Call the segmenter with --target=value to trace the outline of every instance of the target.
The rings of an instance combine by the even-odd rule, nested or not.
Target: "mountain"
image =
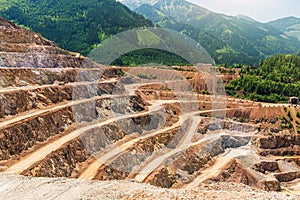
[[[171,29],[189,36],[198,42],[214,59],[216,63],[224,63],[233,64],[238,61],[242,63],[255,63],[257,60],[246,55],[238,52],[225,52],[224,49],[228,49],[227,44],[222,41],[216,37],[203,30],[194,27],[194,26],[184,23],[179,22],[175,20],[171,17],[167,15],[159,9],[154,7],[149,4],[143,4],[134,11],[140,13],[144,13],[144,16],[151,20],[155,23],[164,28]]]
[[[268,23],[270,25],[278,29],[288,36],[296,38],[300,41],[300,18],[292,17],[287,17],[285,18],[284,18],[272,21]]]
[[[142,16],[132,11],[124,5],[114,0],[76,0],[78,1],[66,0],[61,1],[55,0],[2,0],[0,3],[0,16],[13,21],[18,24],[29,28],[32,30],[40,33],[45,37],[56,42],[61,47],[71,51],[80,52],[85,55],[86,55],[92,50],[94,46],[110,36],[134,28],[148,26],[153,26],[152,22],[146,19]]]
[[[261,23],[245,16],[228,16],[212,12],[206,9],[183,0],[158,0],[154,1],[140,0],[124,0],[122,2],[134,9],[133,5],[141,5],[134,10],[157,23],[163,27],[170,27],[169,24],[173,24],[173,29],[180,30],[177,26],[177,23],[189,25],[198,30],[203,31],[223,43],[222,48],[219,46],[212,51],[208,50],[217,63],[222,63],[226,62],[229,64],[239,63],[250,64],[258,63],[258,61],[268,56],[279,53],[295,53],[300,47],[300,42],[294,38],[284,34],[276,28],[268,24]],[[204,47],[205,49],[205,43],[200,43]],[[148,6],[145,10],[145,2]],[[149,9],[150,5],[154,9]],[[193,37],[194,39],[199,40],[198,38]]]

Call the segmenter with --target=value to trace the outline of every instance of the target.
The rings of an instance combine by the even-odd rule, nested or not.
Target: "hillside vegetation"
[[[191,63],[190,63],[181,57],[173,53],[161,50],[153,49],[145,49],[141,50],[138,50],[131,52],[128,53],[115,60],[112,64],[114,65],[123,66],[130,66],[151,65],[159,65],[174,66],[172,65],[178,66],[182,66],[191,65]]]
[[[144,18],[143,16],[131,11],[124,5],[114,0],[78,0],[74,1],[70,0],[65,0],[61,1],[55,0],[0,0],[0,16],[13,21],[20,25],[22,25],[42,34],[45,37],[56,42],[61,47],[71,51],[80,52],[86,56],[94,47],[94,46],[112,35],[134,28],[146,26],[153,26],[152,22]]]
[[[281,31],[285,34],[291,37],[293,37],[299,40],[300,40],[300,18],[292,17],[288,17],[284,18],[272,21],[268,23],[270,25],[276,28]]]
[[[231,82],[226,88],[228,94],[257,101],[272,102],[280,102],[287,101],[288,97],[295,96],[300,97],[300,57],[292,55],[276,55],[266,59],[265,61],[261,62],[259,68],[243,67],[240,73],[240,78]]]
[[[211,55],[215,60],[217,64],[222,64],[226,63],[230,65],[237,63],[252,65],[256,65],[262,59],[275,54],[294,54],[300,47],[300,41],[294,37],[284,34],[284,32],[269,24],[261,23],[245,16],[238,16],[234,17],[212,12],[206,9],[183,0],[124,0],[123,2],[139,13],[159,24],[160,26],[173,29],[186,34],[190,36],[202,45]],[[138,7],[133,5],[140,5]]]

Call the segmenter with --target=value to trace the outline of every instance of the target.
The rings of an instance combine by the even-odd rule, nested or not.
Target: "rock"
[[[279,170],[278,163],[276,162],[271,162],[263,161],[263,162],[255,164],[253,168],[253,169],[262,173],[266,173],[267,171],[269,172],[273,172]]]
[[[175,175],[170,174],[169,170],[166,168],[162,168],[158,173],[153,176],[155,177],[151,180],[150,184],[152,185],[161,187],[166,188],[170,188],[176,183],[176,179]]]
[[[295,144],[298,145],[300,144],[300,137],[297,135],[290,135],[292,134],[287,135],[283,134],[285,135],[279,135],[267,137],[262,137],[258,138],[257,145],[259,148],[266,149],[276,149],[285,147],[289,147],[295,145]]]
[[[295,180],[295,179],[300,178],[300,172],[284,172],[286,173],[282,173],[276,174],[274,175],[277,180],[281,182],[289,182]]]
[[[208,130],[210,131],[214,131],[222,129],[221,128],[218,124],[214,123],[212,123],[208,125]]]
[[[270,178],[266,179],[262,181],[259,182],[263,184],[263,189],[267,191],[281,191],[281,189],[280,182],[278,180]]]

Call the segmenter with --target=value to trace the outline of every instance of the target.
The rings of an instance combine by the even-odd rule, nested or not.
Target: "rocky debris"
[[[1,40],[0,41],[1,43],[20,44],[30,44],[43,45],[52,47],[56,47],[55,43],[44,38],[40,35],[23,28],[21,28],[10,22],[0,17],[0,36]],[[18,52],[18,49],[14,49],[14,52]],[[3,49],[3,47],[8,46],[6,45],[1,45]],[[64,52],[63,50],[60,51]]]
[[[277,180],[281,182],[289,182],[294,180],[298,178],[300,178],[300,171],[296,171],[298,172],[285,172],[277,174],[274,175]]]
[[[230,131],[243,132],[247,133],[250,132],[254,132],[258,130],[258,126],[256,126],[249,124],[237,122],[230,121],[226,120],[214,119],[214,122],[209,122],[212,120],[210,118],[206,119],[205,119],[202,125],[203,126],[199,126],[199,130],[197,130],[203,134],[208,132],[206,131],[216,131],[223,130]]]
[[[243,165],[240,161],[239,159],[233,159],[230,163],[226,168],[222,169],[222,171],[217,177],[210,179],[210,181],[217,182],[231,182],[240,183],[268,191],[281,191],[281,186],[279,181],[272,176],[270,175],[266,176],[262,176],[258,173],[247,168],[247,166]]]
[[[274,161],[262,161],[262,162],[255,164],[253,168],[255,170],[265,174],[267,172],[274,172],[279,170],[278,163]]]
[[[43,142],[51,137],[56,135],[61,134],[74,122],[79,123],[85,121],[91,121],[100,117],[102,120],[109,117],[113,117],[111,112],[109,109],[108,112],[109,114],[105,116],[99,116],[97,112],[103,113],[107,113],[107,109],[107,108],[100,106],[102,105],[101,101],[116,102],[120,102],[117,106],[126,108],[126,113],[134,113],[145,109],[140,102],[140,98],[136,96],[131,98],[131,104],[128,104],[122,97],[114,98],[116,99],[106,98],[100,99],[95,102],[92,101],[92,107],[88,106],[90,102],[84,103],[80,103],[75,111],[73,106],[69,106],[59,110],[45,113],[35,117],[29,118],[11,126],[4,128],[0,129],[0,160],[5,160],[9,159],[13,155],[17,155],[33,146],[38,142]],[[84,111],[77,108],[78,107],[88,109]]]
[[[10,22],[7,21],[0,17],[0,52],[0,67],[27,67],[42,68],[65,67],[78,67],[82,64],[83,60],[82,58],[77,58],[74,56],[56,46],[55,43],[48,40],[42,37],[38,34],[22,28],[18,27]]]
[[[208,153],[213,157],[225,152],[226,149],[231,148],[235,148],[243,146],[245,146],[250,142],[251,138],[252,137],[245,136],[247,137],[236,136],[222,135],[219,139],[215,140],[214,141],[205,143],[202,148],[201,155]]]
[[[82,58],[76,58],[72,56],[66,55],[56,54],[49,56],[49,54],[39,53],[30,53],[32,54],[24,53],[13,53],[1,52],[0,55],[0,67],[15,68],[20,68],[24,67],[29,68],[68,68],[85,67],[84,64],[84,59]]]
[[[100,151],[109,146],[122,139],[126,136],[136,133],[140,133],[141,134],[145,131],[152,131],[144,123],[145,119],[150,117],[146,115],[144,116],[136,117],[132,118],[124,119],[99,127],[86,131],[83,135],[69,142],[65,145],[59,149],[49,154],[46,158],[41,161],[37,163],[29,169],[22,173],[25,175],[32,176],[57,177],[71,177],[72,173],[76,172],[77,165],[86,161],[91,155]],[[110,177],[114,174],[118,179],[122,177],[120,174],[122,171],[117,172],[109,170],[108,175],[109,173]],[[134,161],[133,157],[129,157],[125,159],[123,166],[129,161]],[[152,114],[151,118],[161,118],[160,114]],[[160,126],[158,125],[156,127],[152,127],[154,131]],[[130,126],[135,128],[130,129]],[[102,179],[106,180],[105,178]]]
[[[72,68],[48,69],[34,68],[36,69],[22,68],[0,68],[0,87],[4,88],[9,87],[34,86],[49,85],[58,83],[63,84],[78,82],[95,82],[105,80],[111,78],[117,78],[124,73],[120,68],[103,67],[105,66],[94,69],[80,69],[78,68],[74,69]]]
[[[243,199],[252,200],[260,199],[285,200],[295,200],[299,199],[299,196],[275,192],[268,192],[252,188],[241,184],[229,183],[224,183],[204,184],[192,190],[182,189],[172,189],[158,188],[147,184],[143,184],[130,181],[90,181],[70,179],[60,178],[32,178],[14,175],[0,174],[0,186],[1,194],[0,199],[17,199],[24,198],[32,200],[39,199],[46,199],[55,197],[59,199],[95,199],[112,200],[123,199],[127,200],[132,199],[140,200],[181,199],[185,199],[192,200],[196,199],[215,200],[239,200]]]
[[[229,182],[233,182],[242,183],[246,185],[250,185],[253,186],[256,184],[254,180],[256,179],[248,172],[244,168],[237,160],[233,159],[232,161],[231,159],[229,166],[220,173],[217,177],[210,179],[210,181],[219,182],[217,181],[225,182],[225,181]]]
[[[162,133],[146,139],[141,140],[135,144],[127,150],[121,155],[114,159],[112,163],[104,168],[96,177],[96,179],[103,180],[107,180],[122,179],[127,177],[133,171],[135,167],[137,167],[153,154],[163,150],[167,150],[168,146],[173,142],[180,141],[176,137],[180,132],[179,128],[173,130]],[[120,172],[122,174],[120,177]]]
[[[77,165],[77,163],[83,162],[90,156],[84,146],[80,140],[74,140],[64,147],[61,148],[55,152],[51,154],[46,158],[38,163],[36,163],[34,167],[32,167],[21,174],[28,176],[43,177],[70,177],[72,174]]]
[[[260,149],[258,151],[259,155],[264,156],[272,155],[275,156],[296,156],[300,155],[300,151],[298,146],[293,146],[295,147],[290,147],[275,149],[274,149],[269,150],[271,149],[264,150]]]
[[[55,43],[44,38],[38,34],[17,26],[10,22],[0,17],[0,66],[10,68],[19,68],[23,67],[32,68],[77,68],[98,67],[100,66],[83,57],[75,53],[71,53],[67,51],[61,49],[57,47]]]
[[[250,142],[251,138],[250,136],[246,137],[236,136],[232,136],[224,135],[220,137],[221,142],[222,140],[221,145],[223,149],[236,148],[247,145]]]
[[[163,187],[167,185],[171,187],[174,187],[190,181],[190,176],[195,175],[202,170],[209,166],[209,163],[212,162],[214,157],[224,153],[227,148],[231,148],[244,146],[248,144],[250,140],[250,137],[233,137],[224,135],[219,138],[213,141],[202,144],[194,145],[183,151],[178,153],[171,157],[167,159],[162,168],[152,174],[146,181],[152,185]],[[157,177],[163,176],[159,174],[162,173],[165,178],[156,182]],[[179,169],[170,171],[167,169]],[[176,181],[172,181],[174,177],[176,177]],[[166,176],[166,169],[169,172]]]
[[[201,150],[195,150],[199,147],[193,147],[195,148],[190,148],[183,152],[181,156],[179,156],[177,157],[179,158],[174,161],[174,165],[178,166],[180,170],[184,171],[191,175],[198,171],[199,169],[204,168],[206,164],[213,160],[212,156],[209,153],[200,155],[197,153]]]
[[[150,182],[151,185],[160,186],[158,187],[166,188],[170,188],[176,183],[178,178],[174,173],[170,173],[169,169],[165,168],[163,168],[160,170],[155,174]]]
[[[231,131],[243,132],[247,133],[249,132],[253,132],[258,130],[258,127],[256,126],[250,125],[250,124],[234,122],[228,121],[224,121],[223,125],[224,123],[223,129]]]
[[[272,125],[278,121],[279,120],[275,117],[277,116],[281,116],[286,115],[286,113],[283,108],[284,107],[267,107],[255,106],[257,107],[250,108],[236,109],[226,112],[226,116],[231,119],[234,118],[241,118],[246,119],[250,122],[259,123],[263,123],[272,124]]]
[[[209,124],[208,125],[207,130],[211,131],[215,131],[220,130],[222,129],[220,125],[216,123],[211,123]]]
[[[299,135],[295,135],[289,134],[291,135],[278,135],[266,137],[262,137],[258,138],[257,142],[257,146],[260,148],[265,149],[276,149],[286,147],[290,147],[296,145],[300,145],[300,139]]]
[[[294,163],[300,167],[300,157],[298,158],[288,158],[284,159],[284,161],[289,163],[293,162]]]
[[[83,85],[74,86],[70,85],[52,86],[34,89],[24,90],[19,90],[7,92],[0,94],[0,118],[4,118],[7,116],[11,116],[28,111],[34,109],[50,106],[54,104],[61,103],[65,101],[79,100],[85,98],[90,98],[95,96],[100,96],[104,94],[112,94],[119,87],[120,91],[124,91],[124,87],[123,89],[118,86],[116,81],[109,83],[94,83]]]
[[[69,108],[45,114],[35,118],[24,121],[18,124],[14,124],[13,126],[0,130],[0,160],[8,160],[11,156],[19,154],[35,145],[38,142],[42,142],[46,140],[50,137],[61,133],[71,124],[73,120],[71,106]]]
[[[260,180],[260,184],[262,184],[263,185],[261,189],[265,190],[266,191],[276,191],[278,192],[282,190],[280,183],[280,182],[273,177],[270,177],[265,179],[261,181]]]
[[[252,138],[252,142],[258,149],[259,154],[262,156],[272,155],[277,156],[293,156],[300,155],[300,138],[298,134],[294,134],[289,132],[290,131],[285,131],[283,132],[277,133],[276,135],[272,135],[272,134],[267,135],[262,133]]]

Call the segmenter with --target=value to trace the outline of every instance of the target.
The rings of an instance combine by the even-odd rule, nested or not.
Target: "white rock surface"
[[[199,199],[208,200],[212,199],[227,200],[255,199],[285,200],[300,199],[300,196],[295,196],[282,193],[270,192],[261,191],[244,185],[239,185],[231,183],[220,183],[208,185],[202,185],[196,189],[186,190],[182,189],[178,190],[157,188],[149,185],[128,181],[111,181],[107,182],[95,181],[88,181],[72,179],[58,178],[53,179],[47,178],[32,178],[8,174],[0,174],[0,199],[8,200],[15,199],[24,199],[28,200],[37,199],[59,199],[63,200],[74,199],[99,199],[103,200],[110,199],[160,199]]]

